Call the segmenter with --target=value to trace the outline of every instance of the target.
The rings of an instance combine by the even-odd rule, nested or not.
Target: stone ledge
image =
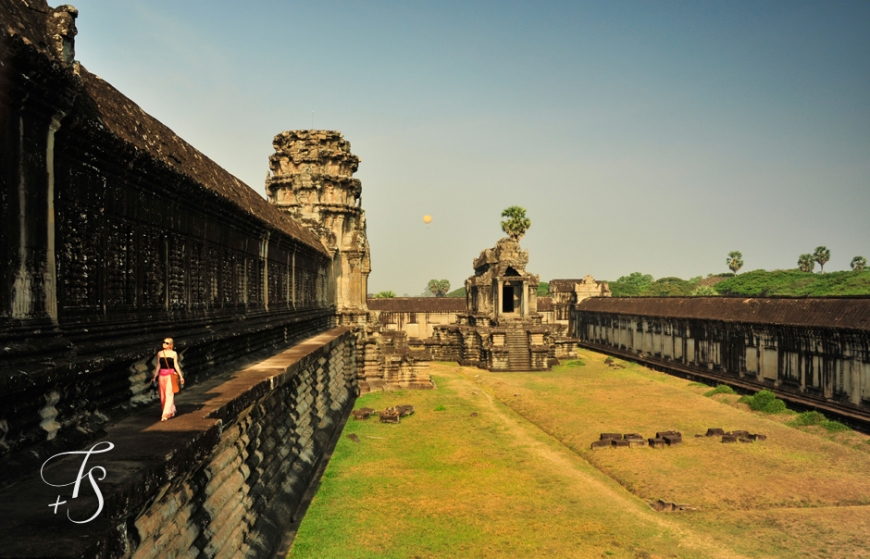
[[[177,417],[167,422],[159,422],[159,406],[152,405],[107,428],[104,440],[116,445],[110,452],[89,456],[85,472],[99,466],[105,468],[106,476],[101,481],[99,470],[93,472],[105,502],[102,512],[90,523],[74,524],[65,515],[80,521],[93,515],[98,508],[97,498],[86,476],[81,483],[81,493],[77,499],[71,499],[72,485],[82,464],[82,454],[53,459],[45,469],[45,478],[55,484],[71,483],[66,487],[51,487],[42,481],[38,470],[0,492],[0,519],[4,527],[0,540],[0,557],[122,557],[130,554],[129,544],[137,515],[172,488],[182,473],[192,470],[219,446],[222,432],[233,424],[239,413],[292,379],[299,369],[325,355],[350,333],[350,328],[340,327],[308,339],[272,357],[233,373],[212,379],[180,394]],[[58,495],[66,502],[51,512]],[[92,449],[93,441],[79,450]]]

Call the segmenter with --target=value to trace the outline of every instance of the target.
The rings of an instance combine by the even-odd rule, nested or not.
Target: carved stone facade
[[[428,362],[422,361],[420,352],[412,351],[407,344],[407,337],[403,332],[386,334],[369,312],[366,302],[368,276],[371,270],[370,252],[366,232],[365,214],[361,206],[362,183],[351,176],[358,170],[360,159],[351,153],[351,146],[339,131],[317,130],[282,131],[272,141],[275,151],[269,160],[270,171],[266,181],[266,191],[270,203],[304,225],[320,239],[332,256],[332,261],[329,299],[335,304],[339,324],[353,326],[357,337],[359,390],[363,392],[386,388],[434,388],[428,373]]]
[[[357,390],[355,340],[346,328],[334,329],[335,309],[328,295],[333,256],[318,238],[73,59],[76,9],[66,6],[52,8],[43,0],[0,0],[0,294],[0,444],[0,557],[151,557],[185,548],[189,556],[241,553],[251,557],[273,557],[288,515],[300,502],[326,445],[350,409]],[[111,483],[101,485],[106,506],[96,521],[73,525],[63,508],[52,518],[31,505],[56,496],[57,490],[40,479],[40,468],[50,456],[87,449],[109,439],[116,447],[105,463]],[[175,420],[161,424],[150,386],[155,354],[166,335],[175,340],[187,383]],[[68,503],[74,518],[86,518],[97,495],[86,493]],[[246,365],[289,350],[294,361],[245,371]],[[69,455],[50,463],[45,472],[78,466]],[[303,356],[293,347],[306,338],[315,346]],[[170,509],[178,522],[170,526],[162,520]]]
[[[545,324],[538,310],[537,291],[539,277],[526,271],[528,252],[522,249],[517,240],[507,237],[499,240],[493,248],[484,250],[473,262],[475,274],[466,280],[466,312],[458,315],[456,325],[435,327],[432,341],[428,344],[436,359],[456,360],[464,364],[474,365],[494,371],[532,371],[547,370],[560,359],[575,356],[575,342],[563,336],[565,325]]]
[[[554,279],[549,282],[549,291],[552,298],[556,321],[561,324],[569,325],[570,321],[571,311],[574,305],[590,297],[611,297],[612,293],[607,282],[595,280],[590,274],[581,279]]]
[[[692,378],[699,378],[711,383],[721,382],[750,391],[770,389],[783,399],[840,416],[851,422],[870,426],[870,297],[779,298],[711,297],[634,298],[589,298],[572,309],[573,332],[584,347],[612,354]]]
[[[276,207],[286,212],[318,236],[333,256],[333,276],[331,298],[337,308],[340,324],[365,324],[367,320],[366,298],[368,277],[371,270],[370,253],[366,232],[365,214],[361,207],[361,182],[351,176],[357,171],[360,159],[351,153],[349,142],[345,140],[340,132],[324,130],[298,130],[279,133],[273,140],[274,154],[269,157],[270,172],[265,183],[269,201]]]

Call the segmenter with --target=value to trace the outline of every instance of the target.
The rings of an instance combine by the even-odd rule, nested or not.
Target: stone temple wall
[[[748,390],[771,389],[782,398],[802,406],[833,413],[855,424],[870,425],[870,298],[753,298],[696,297],[692,298],[590,298],[576,305],[572,312],[573,335],[581,340],[580,345],[709,382],[720,382]]]
[[[110,85],[74,61],[75,7],[50,8],[43,0],[0,0],[0,294],[0,428],[0,487],[11,484],[56,453],[78,448],[105,435],[104,428],[154,401],[148,388],[154,357],[164,336],[174,337],[189,386],[202,383],[251,354],[274,353],[335,325],[335,307],[329,298],[332,258],[320,239],[183,140]]]
[[[141,413],[108,427],[104,440],[115,445],[110,451],[89,457],[88,466],[105,468],[105,480],[97,478],[104,504],[98,516],[91,522],[76,524],[67,519],[63,509],[79,522],[98,510],[97,500],[86,479],[80,497],[71,498],[69,489],[50,487],[41,481],[38,469],[15,485],[0,490],[0,518],[4,518],[0,536],[0,557],[86,557],[143,559],[161,557],[275,557],[324,456],[352,406],[356,389],[355,339],[347,327],[340,327],[313,337],[277,355],[236,372],[227,380],[214,379],[180,394],[186,412],[165,423],[154,423],[155,415]],[[53,461],[44,470],[45,479],[56,483],[71,480],[82,464],[81,456],[66,456]],[[53,502],[58,492],[65,493],[65,503],[57,516],[42,504]]]

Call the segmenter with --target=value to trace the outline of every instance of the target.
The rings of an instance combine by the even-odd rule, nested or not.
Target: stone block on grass
[[[666,430],[668,431],[664,431],[658,432],[656,434],[656,438],[663,438],[668,435],[675,435],[679,437],[683,436],[682,435],[681,432],[672,430]]]
[[[396,407],[400,417],[405,417],[411,415],[415,412],[415,407],[412,405],[400,405]]]
[[[381,423],[388,423],[397,424],[400,422],[399,415],[398,411],[394,408],[388,408],[379,414]]]
[[[739,437],[747,437],[749,436],[749,432],[745,430],[733,430],[726,433],[724,434]]]

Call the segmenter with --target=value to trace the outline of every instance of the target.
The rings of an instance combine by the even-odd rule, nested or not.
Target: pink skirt
[[[171,369],[160,369],[159,380],[159,392],[161,401],[162,413],[162,419],[168,419],[174,416],[176,412],[176,408],[174,404],[174,395],[172,387],[171,376],[175,371]]]

